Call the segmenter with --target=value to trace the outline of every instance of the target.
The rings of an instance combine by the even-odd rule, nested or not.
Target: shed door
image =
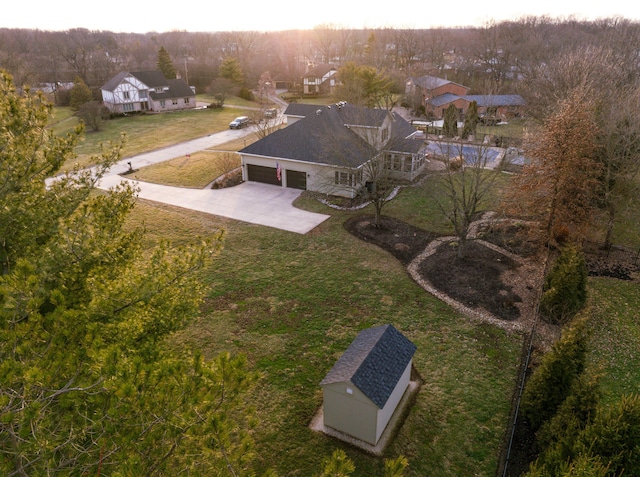
[[[258,182],[276,185],[281,185],[281,181],[279,181],[277,177],[276,168],[248,164],[247,167],[248,180]]]
[[[306,181],[306,173],[298,171],[290,170],[286,170],[287,187],[297,189],[306,190],[307,186]]]

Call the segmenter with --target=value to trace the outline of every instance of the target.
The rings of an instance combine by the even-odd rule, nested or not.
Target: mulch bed
[[[435,248],[434,252],[421,262],[418,269],[421,277],[441,292],[470,308],[483,310],[504,321],[522,320],[520,310],[533,308],[536,295],[532,285],[536,269],[536,244],[529,241],[521,234],[522,227],[507,225],[490,227],[482,231],[481,238],[525,260],[528,265],[524,266],[520,262],[477,242],[468,242],[465,258],[458,257],[457,248],[452,242],[443,242]],[[391,217],[382,216],[376,225],[373,215],[356,215],[347,220],[343,225],[350,233],[363,240],[381,247],[407,266],[440,235],[417,228]],[[604,251],[595,244],[585,243],[583,247],[590,276],[610,277],[626,280],[640,280],[640,251],[613,248]],[[535,459],[535,439],[527,425],[520,420],[516,430],[514,445],[509,462],[509,475],[519,475],[527,470],[530,462]]]

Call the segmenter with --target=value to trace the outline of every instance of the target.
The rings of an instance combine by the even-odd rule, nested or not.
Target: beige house
[[[161,71],[142,71],[140,72],[123,72],[119,73],[106,83],[101,89],[104,105],[113,113],[124,113],[145,111],[162,112],[196,108],[196,99],[195,88],[190,86],[182,79],[167,79]]]
[[[324,106],[304,104],[290,104],[285,112],[288,125],[239,151],[242,160],[243,180],[252,181],[352,198],[368,183],[368,163],[383,155],[390,177],[410,181],[417,177],[426,167],[426,141],[419,131],[397,114],[385,110],[359,107],[343,103]]]
[[[320,383],[323,390],[323,407],[324,425],[372,445],[376,445],[408,387],[410,382],[413,355],[416,350],[416,346],[390,324],[362,330]]]

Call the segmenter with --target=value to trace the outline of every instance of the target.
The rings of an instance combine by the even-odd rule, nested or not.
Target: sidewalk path
[[[252,127],[239,130],[228,130],[161,149],[126,158],[114,165],[100,181],[98,187],[106,190],[124,181],[134,184],[139,190],[138,197],[145,199],[251,223],[298,233],[305,234],[329,218],[329,215],[308,212],[295,207],[291,204],[303,192],[300,190],[253,182],[247,182],[234,187],[222,189],[189,189],[155,184],[132,180],[120,175],[131,168],[138,169],[153,164],[188,155],[251,134]]]

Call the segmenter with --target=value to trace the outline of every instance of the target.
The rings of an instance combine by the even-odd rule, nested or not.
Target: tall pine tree
[[[175,79],[177,75],[176,70],[169,54],[165,48],[161,47],[158,53],[157,67],[164,75],[168,79]]]

